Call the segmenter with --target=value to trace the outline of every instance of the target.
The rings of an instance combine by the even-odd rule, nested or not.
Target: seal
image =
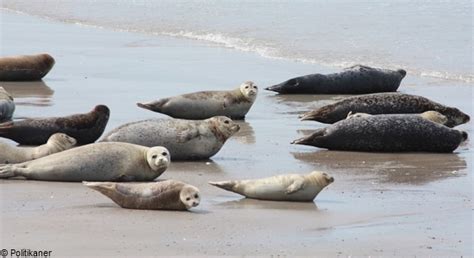
[[[0,142],[0,164],[20,163],[44,157],[48,155],[66,150],[71,148],[76,145],[76,140],[68,135],[60,133],[54,133],[49,139],[46,144],[36,147],[19,147],[13,146]]]
[[[420,116],[410,115],[380,115],[364,117],[356,117],[349,119],[340,121],[325,128],[318,129],[312,134],[294,141],[291,143],[296,144],[308,145],[333,150],[359,151],[372,152],[453,152],[468,136],[466,132],[455,130],[428,120]]]
[[[349,97],[328,105],[323,106],[315,110],[306,113],[300,116],[301,120],[313,120],[324,123],[333,123],[345,119],[349,112],[357,113],[380,114],[399,114],[422,113],[426,111],[436,111],[445,116],[448,120],[445,125],[449,127],[453,127],[461,124],[466,123],[470,120],[469,116],[458,109],[453,107],[449,107],[433,101],[421,96],[399,93],[376,93]]]
[[[15,105],[13,97],[2,87],[0,87],[0,121],[10,120],[11,119],[15,109]]]
[[[88,113],[83,114],[79,114],[63,117],[42,118],[34,119],[28,119],[17,121],[7,122],[0,124],[0,137],[8,138],[17,142],[23,145],[40,145],[46,143],[50,136],[55,133],[64,133],[76,139],[79,145],[87,144],[95,142],[102,134],[108,122],[110,112],[108,107],[103,105],[98,105],[93,110]]]
[[[408,116],[416,115],[414,116],[419,116],[423,118],[442,125],[446,124],[448,120],[445,116],[438,112],[434,111],[427,111],[420,114],[404,114]],[[366,117],[373,116],[373,115],[365,113],[356,113],[354,114],[350,111],[346,119],[349,119],[357,117]],[[391,115],[389,114],[382,114],[385,115]]]
[[[273,91],[282,94],[361,94],[381,92],[393,92],[397,91],[402,79],[406,76],[406,71],[402,69],[396,70],[381,69],[360,65],[356,65],[345,69],[342,72],[325,75],[321,74],[314,74],[293,78],[279,84],[266,88],[266,90]]]
[[[162,119],[152,119],[129,123],[121,126],[113,130],[104,137],[101,141],[112,142],[126,142],[146,146],[164,146],[169,150],[174,160],[186,160],[207,159],[215,155],[223,146],[226,141],[241,128],[229,118],[222,116],[217,116],[204,120]]]
[[[0,165],[0,178],[8,178],[20,176],[28,179],[52,181],[69,181],[73,182],[88,181],[152,181],[163,173],[169,165],[170,161],[170,156],[168,150],[163,147],[154,147],[150,148],[142,146],[126,143],[94,143],[67,150],[34,160],[16,164]]]
[[[143,183],[126,183],[104,182],[83,182],[84,185],[99,192],[108,197],[122,208],[133,209],[158,210],[188,210],[199,205],[200,201],[200,194],[199,189],[191,185],[179,181],[171,180],[166,180],[166,181]]]
[[[148,103],[136,103],[139,107],[168,115],[175,118],[190,119],[196,120],[199,119],[206,119],[215,116],[226,116],[231,118],[240,120],[244,119],[256,99],[258,91],[258,87],[251,81],[247,81],[240,85],[238,89],[230,91],[205,91],[186,94],[162,99]]]
[[[322,189],[330,184],[334,181],[334,178],[325,173],[314,171],[306,175],[292,174],[275,176],[266,178],[251,180],[230,181],[212,182],[208,183],[226,190],[240,194],[248,198],[277,201],[291,201],[312,202]]]
[[[5,57],[0,58],[0,81],[29,81],[40,80],[51,70],[55,63],[54,58],[48,54],[44,53],[43,54],[33,55],[28,55]]]

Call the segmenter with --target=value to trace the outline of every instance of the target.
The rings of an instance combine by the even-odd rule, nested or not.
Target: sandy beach
[[[42,82],[16,83],[0,82],[13,95],[17,104],[14,118],[57,116],[88,112],[97,104],[105,104],[112,110],[106,132],[126,122],[165,116],[135,107],[135,103],[194,91],[231,89],[248,80],[254,81],[260,88],[259,96],[237,135],[231,138],[212,160],[195,162],[174,162],[160,178],[181,180],[198,187],[202,194],[202,204],[188,212],[123,210],[104,196],[77,183],[62,183],[16,180],[0,180],[1,225],[0,248],[13,249],[52,250],[52,257],[85,256],[225,255],[336,256],[473,256],[473,210],[472,195],[473,147],[472,140],[465,142],[452,154],[407,153],[391,154],[340,152],[289,144],[293,140],[326,125],[315,122],[300,122],[297,115],[316,107],[337,100],[343,96],[280,96],[262,90],[267,86],[283,81],[296,75],[335,72],[339,69],[313,64],[264,58],[253,53],[215,47],[205,42],[111,30],[58,22],[1,10],[0,51],[1,56],[45,52],[55,57],[56,65]],[[314,170],[324,171],[335,177],[335,182],[319,194],[314,203],[293,203],[250,200],[208,185],[207,181],[254,178],[290,173],[308,173]],[[447,105],[456,107],[473,117],[473,89],[470,83],[412,76],[408,73],[399,90],[405,93],[421,95]],[[456,128],[468,132],[472,139],[472,121]]]

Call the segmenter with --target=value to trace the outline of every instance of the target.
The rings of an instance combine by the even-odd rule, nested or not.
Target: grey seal
[[[380,115],[365,117],[357,117],[340,121],[327,127],[318,129],[312,134],[294,141],[291,143],[307,145],[334,150],[361,151],[370,152],[453,152],[468,136],[466,132],[455,130],[428,120],[419,116],[407,115],[396,115]]]
[[[325,173],[314,171],[306,175],[292,174],[275,176],[266,178],[250,180],[225,181],[217,182],[208,182],[210,184],[226,190],[240,194],[248,198],[278,201],[294,201],[309,202],[314,200],[321,190],[333,182],[334,178]]]
[[[283,94],[361,94],[381,92],[393,92],[397,91],[402,79],[406,76],[406,71],[402,69],[396,70],[381,69],[360,65],[356,65],[345,69],[345,70],[339,73],[335,73],[326,75],[322,74],[314,74],[293,78],[279,84],[266,88],[266,90],[273,91]]]
[[[9,120],[11,119],[15,109],[15,105],[13,97],[2,87],[0,87],[0,122],[2,121]]]
[[[199,189],[191,185],[181,182],[173,180],[166,180],[166,181],[143,183],[126,183],[104,182],[83,182],[85,186],[98,191],[108,197],[122,208],[135,209],[158,210],[187,210],[199,205],[200,201],[200,194]]]
[[[101,141],[116,142],[126,142],[146,146],[164,146],[169,150],[174,160],[184,160],[207,159],[211,157],[217,153],[228,139],[238,131],[240,127],[229,118],[222,116],[218,116],[203,120],[192,120],[174,119],[170,118],[166,119],[152,119],[125,124],[109,132]]]
[[[150,148],[142,146],[126,143],[94,143],[67,150],[34,160],[18,164],[0,165],[0,178],[7,178],[21,176],[27,179],[53,181],[152,181],[163,173],[169,165],[170,161],[170,156],[168,150],[163,147],[154,147]]]
[[[258,87],[251,81],[247,81],[240,85],[238,89],[227,91],[205,91],[186,94],[168,98],[161,99],[147,103],[136,103],[139,107],[168,115],[175,118],[190,119],[206,119],[215,116],[226,116],[232,119],[244,119],[256,99],[258,91]]]
[[[32,55],[24,55],[18,56],[4,57],[0,58],[0,81],[29,81],[40,80],[51,70],[55,63],[54,59],[50,54],[42,53],[44,54]]]
[[[18,147],[7,144],[0,142],[0,164],[20,163],[44,157],[48,155],[66,150],[71,148],[76,145],[76,140],[68,135],[60,133],[54,133],[49,139],[46,144],[35,147]]]
[[[82,114],[78,114],[62,117],[42,118],[21,120],[17,121],[7,122],[0,124],[0,137],[8,138],[17,142],[23,145],[40,145],[46,143],[50,136],[55,133],[64,133],[76,139],[78,145],[93,143],[101,136],[108,122],[110,112],[108,107],[103,105],[98,105],[93,110],[88,113]]]
[[[433,101],[421,96],[399,93],[376,93],[364,95],[348,97],[334,103],[327,105],[306,113],[301,116],[301,120],[313,120],[324,123],[333,123],[345,119],[349,112],[357,113],[380,114],[399,114],[422,113],[426,111],[436,111],[447,117],[448,121],[445,125],[451,127],[465,123],[469,121],[470,117],[458,109],[453,107],[449,107]]]

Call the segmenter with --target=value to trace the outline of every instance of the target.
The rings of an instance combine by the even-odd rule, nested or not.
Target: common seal
[[[259,179],[234,181],[208,182],[210,184],[226,190],[240,194],[248,198],[278,201],[304,201],[308,202],[313,201],[322,189],[330,184],[334,181],[334,178],[325,173],[314,171],[309,174],[305,175],[294,174],[282,175]]]
[[[0,124],[0,137],[8,138],[17,142],[23,145],[40,145],[46,143],[49,137],[55,133],[64,133],[76,139],[79,145],[87,144],[95,142],[102,134],[108,122],[110,112],[108,107],[103,105],[98,105],[93,110],[88,113],[72,115],[64,117],[41,118],[35,119],[27,119],[18,121],[8,122]]]
[[[294,144],[300,144],[335,150],[362,151],[371,152],[453,152],[468,136],[466,132],[455,130],[428,120],[419,116],[399,115],[391,114],[393,115],[380,115],[364,117],[357,117],[350,119],[340,121],[325,128],[320,128],[310,135],[291,142]]]
[[[362,94],[380,92],[396,92],[402,80],[405,76],[407,71],[401,69],[397,70],[379,69],[361,65],[356,65],[345,69],[343,72],[325,75],[321,74],[314,74],[293,78],[279,84],[266,88],[266,90],[274,91],[283,94]]]
[[[421,96],[399,93],[378,93],[349,97],[306,113],[300,116],[301,120],[313,120],[324,123],[334,123],[345,118],[349,112],[357,113],[380,114],[398,114],[421,113],[432,110],[440,113],[447,117],[448,120],[446,126],[451,127],[468,122],[470,117],[456,108],[443,105]]]
[[[154,147],[150,148],[142,146],[126,143],[94,143],[67,150],[34,160],[16,164],[0,165],[0,178],[7,178],[20,176],[28,179],[52,181],[146,181],[152,181],[163,173],[167,168],[170,162],[170,156],[168,151],[163,147]]]
[[[52,68],[55,63],[54,58],[48,54],[44,53],[45,54],[32,55],[28,55],[5,57],[0,58],[0,81],[28,81],[39,80],[43,78]]]
[[[49,139],[46,144],[36,147],[18,147],[3,143],[0,142],[0,164],[20,163],[40,158],[48,155],[66,150],[74,147],[76,143],[75,139],[65,134],[61,133],[54,133]]]
[[[15,109],[15,105],[13,97],[2,87],[0,87],[0,122],[3,121],[11,119]]]
[[[122,208],[135,209],[158,210],[187,210],[200,204],[200,191],[195,187],[185,183],[173,180],[166,180],[166,181],[143,183],[125,183],[103,182],[82,182],[88,187],[98,191],[108,197]]]
[[[414,115],[419,116],[426,119],[431,121],[442,125],[446,124],[448,120],[447,117],[436,111],[427,111],[420,114],[404,114],[409,116]],[[349,119],[359,117],[366,117],[373,116],[373,115],[365,113],[355,113],[349,112],[346,119]],[[391,115],[389,114],[381,114],[384,115]],[[404,115],[402,114],[401,114],[399,115]]]
[[[256,99],[258,91],[258,87],[250,80],[241,84],[239,88],[231,91],[205,91],[186,94],[162,99],[148,103],[136,103],[139,107],[168,115],[175,118],[190,119],[206,119],[215,116],[226,116],[232,119],[244,119],[246,115]]]
[[[174,119],[170,118],[166,119],[152,119],[125,124],[113,130],[104,137],[101,141],[116,142],[126,142],[146,146],[164,146],[169,150],[174,160],[184,160],[207,159],[216,154],[222,147],[227,140],[238,131],[240,127],[229,118],[222,116],[218,116],[203,120],[192,120]]]

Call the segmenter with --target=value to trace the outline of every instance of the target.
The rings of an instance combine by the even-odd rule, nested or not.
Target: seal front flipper
[[[288,186],[285,193],[288,194],[292,194],[296,192],[304,189],[304,179],[302,178],[297,178],[299,179],[295,179],[292,184]]]
[[[195,138],[200,136],[200,133],[198,129],[197,128],[193,128],[189,127],[177,133],[177,142],[180,143],[185,143]]]
[[[129,182],[136,181],[134,176],[127,175],[123,174],[122,174],[118,176],[111,181],[118,182]]]

